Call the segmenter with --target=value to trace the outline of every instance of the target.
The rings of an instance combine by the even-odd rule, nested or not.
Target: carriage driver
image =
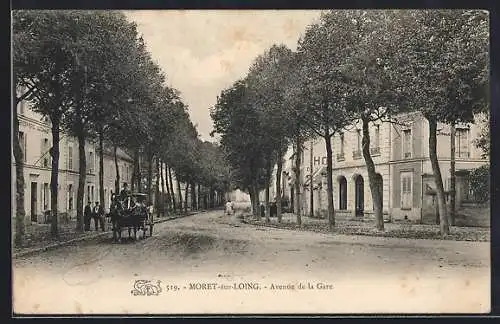
[[[121,191],[119,196],[121,201],[125,200],[130,193],[129,188],[128,190],[128,185],[125,181],[125,183],[123,183],[123,189]]]

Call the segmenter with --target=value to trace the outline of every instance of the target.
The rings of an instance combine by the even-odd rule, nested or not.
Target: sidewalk
[[[255,226],[276,228],[285,230],[317,232],[317,233],[353,236],[365,236],[371,239],[378,237],[387,239],[391,238],[408,240],[415,239],[421,240],[426,239],[432,240],[436,242],[442,240],[438,225],[416,224],[405,222],[384,223],[385,231],[376,231],[374,219],[355,220],[345,219],[336,219],[335,229],[333,233],[329,230],[328,219],[319,219],[306,216],[302,216],[302,227],[296,226],[296,215],[289,213],[282,214],[282,223],[278,223],[276,218],[271,218],[271,222],[267,224],[264,217],[259,220],[248,214],[243,215],[243,222]],[[471,227],[450,226],[450,233],[444,240],[458,241],[489,242],[491,233],[489,228]]]
[[[71,224],[65,224],[60,226],[59,239],[54,239],[50,237],[50,225],[40,224],[34,225],[28,232],[25,239],[29,242],[24,247],[12,249],[12,258],[17,258],[63,246],[76,242],[92,239],[103,236],[108,235],[112,232],[111,224],[106,222],[105,232],[93,230],[93,224],[91,225],[92,230],[81,233],[75,231],[75,225]],[[160,223],[176,219],[186,217],[205,212],[203,209],[199,211],[188,211],[187,215],[185,214],[176,214],[163,217],[154,216],[154,224]]]

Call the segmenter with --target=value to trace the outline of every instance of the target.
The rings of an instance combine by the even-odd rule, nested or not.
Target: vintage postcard
[[[12,194],[12,303],[14,315],[188,314],[388,314],[489,313],[491,309],[489,118],[489,13],[479,10],[18,10],[12,11]]]

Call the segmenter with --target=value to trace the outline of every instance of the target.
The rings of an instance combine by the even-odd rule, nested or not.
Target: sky
[[[143,37],[153,58],[167,76],[167,85],[181,91],[182,101],[188,105],[191,119],[196,126],[201,139],[211,141],[212,121],[209,114],[209,108],[214,105],[220,92],[229,87],[237,80],[245,76],[254,59],[275,44],[284,44],[295,51],[299,39],[308,25],[317,20],[321,12],[312,10],[198,10],[194,11],[172,10],[125,11],[128,18],[137,23],[139,32]]]

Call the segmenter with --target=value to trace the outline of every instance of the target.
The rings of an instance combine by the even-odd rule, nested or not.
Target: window
[[[353,159],[360,159],[361,157],[361,147],[362,143],[361,130],[357,129],[359,130],[356,130],[357,135],[357,147],[354,151],[353,149]]]
[[[342,210],[346,210],[347,208],[347,181],[345,177],[344,176],[340,176],[342,177],[339,180],[339,209]]]
[[[410,209],[413,207],[412,204],[412,172],[401,172],[401,209]]]
[[[94,165],[93,152],[89,152],[89,166],[88,173],[95,173],[93,172],[94,170]]]
[[[444,183],[443,186],[445,191],[450,191],[451,187],[451,177],[449,177],[444,179]]]
[[[49,142],[48,138],[43,138],[42,140],[41,147],[42,165],[43,167],[48,168],[50,163],[49,159],[50,155],[49,150]]]
[[[69,184],[68,187],[68,210],[73,210],[73,188],[72,184]]]
[[[340,154],[344,154],[344,135],[342,132],[340,135]]]
[[[357,132],[357,150],[360,151],[361,151],[361,141],[362,139],[361,134],[361,130],[358,129]]]
[[[73,148],[71,143],[68,148],[68,170],[73,170]]]
[[[22,152],[24,161],[25,163],[27,160],[27,156],[26,152],[27,146],[27,141],[26,136],[23,131],[22,133],[20,130],[19,135],[19,143],[21,147]]]
[[[470,133],[468,128],[457,128],[456,131],[456,156],[460,158],[466,158],[470,157],[469,144],[469,133]]]
[[[373,142],[373,146],[374,148],[378,148],[379,147],[380,139],[380,125],[375,125],[375,133]]]
[[[49,185],[48,183],[44,183],[43,190],[43,210],[47,210],[50,208],[49,205],[49,199],[50,201],[49,194]]]
[[[412,154],[412,136],[411,129],[406,129],[404,130],[403,131],[403,158],[411,158]]]

